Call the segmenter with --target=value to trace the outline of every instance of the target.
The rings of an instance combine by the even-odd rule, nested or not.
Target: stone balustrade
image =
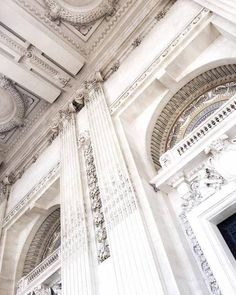
[[[178,178],[181,173],[179,172],[185,170],[190,172],[193,168],[191,163],[195,162],[194,166],[197,162],[201,163],[204,158],[205,152],[207,148],[215,139],[220,138],[224,134],[235,134],[234,127],[235,129],[236,115],[236,95],[235,95],[229,100],[206,120],[183,139],[170,150],[169,150],[160,157],[160,161],[162,168],[154,178],[149,182],[153,186],[155,190],[160,189],[164,189],[168,187],[168,183],[170,184],[174,174]]]
[[[235,95],[205,121],[201,125],[195,129],[186,137],[177,144],[170,150],[163,154],[160,158],[160,163],[164,169],[181,160],[186,154],[190,152],[198,146],[201,145],[212,136],[214,132],[217,132],[225,126],[230,118],[231,122],[235,122],[233,118],[234,116],[236,120],[236,95]],[[233,126],[228,125],[228,129]]]
[[[27,292],[29,292],[33,289],[40,283],[48,277],[57,270],[60,266],[60,248],[56,250],[49,256],[45,259],[35,268],[28,274],[25,276],[21,278],[17,285],[17,289],[16,293],[17,295],[21,295],[28,294]]]

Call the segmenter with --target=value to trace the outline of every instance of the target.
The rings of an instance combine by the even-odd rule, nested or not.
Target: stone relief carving
[[[79,148],[83,147],[84,151],[84,155],[86,168],[87,177],[89,189],[89,194],[91,202],[91,207],[95,232],[96,243],[97,247],[97,257],[99,262],[101,263],[105,260],[110,257],[110,251],[107,236],[107,232],[103,212],[102,202],[100,197],[100,193],[97,176],[96,169],[94,161],[93,151],[90,139],[88,133],[81,135],[79,142]]]
[[[32,295],[51,295],[51,289],[49,287],[42,285],[40,285],[36,287],[32,293]]]
[[[189,187],[189,191],[186,195],[182,196],[183,201],[182,206],[182,211],[180,215],[179,215],[184,231],[197,262],[201,270],[209,290],[212,295],[222,295],[221,291],[204,254],[188,220],[187,214],[195,207],[199,205],[205,199],[213,194],[217,191],[220,190],[225,181],[223,177],[217,173],[214,167],[208,165],[208,161],[203,165],[203,166],[198,172],[197,176],[190,182]]]
[[[236,175],[232,178],[232,173],[225,173],[225,168],[221,165],[226,163],[223,156],[229,152],[232,152],[230,159],[232,162],[232,156],[235,157],[236,153],[236,147],[233,139],[230,143],[228,136],[224,135],[215,140],[206,148],[205,152],[211,154],[211,155],[200,168],[193,180],[190,181],[189,186],[189,191],[183,196],[182,211],[179,216],[183,225],[184,231],[201,270],[210,291],[214,295],[222,295],[220,289],[201,248],[189,222],[187,215],[193,208],[197,206],[207,198],[211,196],[215,193],[220,190],[222,186],[228,181],[226,180],[234,179]]]
[[[87,24],[95,21],[107,15],[112,15],[115,11],[115,6],[116,0],[107,0],[95,1],[95,5],[90,8],[84,9],[83,5],[76,4],[72,5],[68,5],[67,1],[49,0],[44,0],[48,10],[48,17],[53,21],[57,21],[59,24],[61,20],[66,21],[70,23],[77,24]]]
[[[3,183],[5,182],[0,182],[0,205],[6,198],[7,200],[9,189],[8,190],[9,186],[10,185]]]
[[[9,131],[24,124],[25,108],[25,106],[22,98],[21,95],[12,82],[4,76],[2,76],[4,75],[0,76],[0,81],[1,97],[0,99],[5,107],[5,108],[1,110],[0,115],[0,133],[8,132]]]
[[[1,31],[1,25],[0,27],[0,41],[10,48],[19,55],[21,56],[20,62],[24,64],[31,69],[33,67],[36,71],[40,71],[44,73],[48,79],[53,79],[57,83],[63,88],[68,85],[69,81],[70,81],[71,77],[58,67],[50,61],[44,56],[42,56],[42,52],[38,49],[32,45],[26,44],[27,48],[25,47],[14,39],[12,37],[11,33],[6,31]]]
[[[194,178],[190,183],[190,190],[186,195],[182,197],[183,201],[182,207],[184,211],[188,212],[192,210],[194,207],[198,205],[207,198],[209,197],[221,189],[222,185],[226,184],[225,183],[225,179],[216,171],[213,166],[208,164],[210,163],[207,161],[204,166],[198,173],[197,177]]]
[[[31,67],[32,65],[38,68],[44,72],[59,83],[62,88],[70,84],[68,84],[71,79],[68,75],[63,74],[59,72],[59,71],[54,64],[54,66],[47,61],[40,57],[40,52],[37,52],[37,50],[35,47],[31,46],[29,50],[24,51],[24,58],[21,60],[23,61],[27,64],[29,63]]]
[[[187,238],[191,247],[198,264],[203,274],[203,276],[205,280],[211,294],[214,295],[222,295],[221,291],[215,278],[204,254],[193,231],[191,226],[189,222],[185,211],[183,211],[179,216],[183,225],[184,230]]]
[[[236,176],[236,167],[234,161],[234,160],[236,156],[236,139],[234,139],[230,140],[227,135],[224,134],[219,138],[215,140],[207,147],[205,151],[208,155],[209,152],[211,156],[209,159],[209,164],[213,166],[216,171],[225,179],[229,181],[235,180]]]
[[[235,75],[236,65],[232,64],[212,69],[196,77],[180,89],[166,105],[163,109],[155,124],[151,141],[151,153],[153,161],[157,169],[160,169],[160,164],[159,160],[162,154],[173,147],[181,140],[188,135],[228,100],[233,97],[236,92],[236,73]]]
[[[189,105],[185,109],[181,114],[175,123],[170,132],[168,141],[167,145],[167,149],[171,148],[178,142],[190,133],[204,121],[213,113],[219,108],[231,97],[236,93],[236,82],[230,82],[223,85],[218,86],[203,94],[196,99]]]
[[[55,284],[51,289],[52,289],[52,295],[61,295],[62,293],[62,284],[60,283]]]

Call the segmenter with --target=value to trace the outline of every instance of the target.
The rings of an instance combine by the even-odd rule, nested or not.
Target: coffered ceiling
[[[92,0],[9,0],[1,2],[0,17],[0,162],[5,161],[4,166],[14,160],[20,149],[26,150],[27,143],[32,133],[34,138],[45,131],[54,115],[66,104],[76,90],[80,87],[84,80],[96,70],[101,70],[106,78],[118,68],[124,57],[139,44],[139,39],[141,32],[143,37],[157,21],[156,15],[173,4],[175,0]]]

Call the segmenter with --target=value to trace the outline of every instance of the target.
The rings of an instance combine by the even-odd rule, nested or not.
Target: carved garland
[[[114,13],[115,9],[115,2],[117,1],[111,0],[102,0],[96,7],[86,11],[82,11],[73,6],[71,7],[65,4],[61,1],[55,0],[44,0],[45,3],[49,11],[48,14],[49,18],[53,21],[60,20],[58,21],[62,20],[75,24],[87,24],[95,21],[107,15],[111,15]]]
[[[97,257],[99,262],[101,263],[105,260],[110,257],[110,251],[107,236],[107,232],[103,212],[102,202],[100,196],[100,192],[98,184],[96,169],[94,161],[92,145],[90,139],[87,135],[80,137],[80,146],[84,144],[84,154],[86,169],[88,183],[89,189],[89,194],[91,202],[91,208],[93,217],[93,221],[95,232],[96,241],[97,249]]]

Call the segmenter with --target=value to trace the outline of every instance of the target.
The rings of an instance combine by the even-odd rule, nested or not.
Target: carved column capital
[[[101,88],[101,83],[104,81],[100,72],[95,72],[94,76],[89,80],[85,81],[84,84],[85,89],[87,92],[90,99],[90,95],[95,92],[99,92]]]

